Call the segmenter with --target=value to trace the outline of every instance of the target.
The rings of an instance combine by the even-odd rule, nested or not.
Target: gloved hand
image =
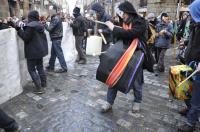
[[[104,31],[102,29],[98,29],[98,32],[101,33]]]

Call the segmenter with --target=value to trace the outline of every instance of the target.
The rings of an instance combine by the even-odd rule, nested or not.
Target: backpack
[[[147,44],[150,45],[154,44],[155,42],[156,35],[156,31],[155,27],[151,24],[149,24],[148,27],[151,35],[150,36],[148,39]]]

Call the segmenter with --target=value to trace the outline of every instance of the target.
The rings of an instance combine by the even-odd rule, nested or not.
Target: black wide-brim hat
[[[137,14],[137,13],[134,7],[130,2],[126,1],[122,3],[117,7],[120,9],[120,10],[126,13],[133,14]]]

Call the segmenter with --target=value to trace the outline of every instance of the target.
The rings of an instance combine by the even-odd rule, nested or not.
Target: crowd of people
[[[142,89],[144,81],[143,69],[147,69],[150,73],[154,71],[156,76],[165,71],[164,59],[166,52],[170,47],[175,35],[177,36],[176,42],[185,49],[181,58],[181,62],[188,65],[191,61],[195,61],[197,70],[200,70],[200,47],[199,42],[200,24],[199,26],[200,18],[200,1],[196,0],[189,6],[190,12],[184,12],[181,18],[178,22],[178,28],[176,33],[174,23],[170,20],[170,16],[166,13],[163,13],[157,18],[154,13],[149,13],[145,18],[139,15],[131,3],[127,1],[121,3],[118,7],[117,14],[113,18],[107,14],[102,4],[96,3],[91,6],[91,14],[86,14],[85,17],[81,15],[80,8],[75,7],[73,11],[73,17],[69,17],[67,21],[72,29],[75,37],[75,46],[78,53],[76,60],[77,64],[86,64],[87,60],[85,51],[86,39],[90,34],[103,35],[107,43],[102,42],[102,52],[106,51],[111,45],[116,43],[118,40],[122,40],[125,49],[128,49],[134,39],[138,39],[140,41],[135,50],[144,53],[145,58],[141,63],[142,67],[137,68],[137,74],[134,81],[130,84],[134,92],[134,100],[132,110],[133,113],[140,112],[140,106],[142,102]],[[35,85],[34,93],[38,94],[42,94],[45,92],[44,88],[47,87],[47,78],[43,64],[43,57],[48,54],[48,47],[46,35],[44,31],[48,30],[52,42],[51,53],[49,64],[46,68],[46,72],[52,72],[63,73],[68,71],[68,69],[63,53],[61,45],[63,34],[63,29],[62,22],[63,20],[53,7],[50,11],[49,17],[40,17],[38,11],[30,11],[26,20],[23,16],[20,20],[15,17],[4,19],[0,19],[0,30],[12,27],[16,29],[18,34],[25,41],[25,55],[27,62],[28,71]],[[181,111],[180,114],[187,117],[187,123],[180,127],[177,131],[184,132],[193,132],[197,121],[200,110],[200,104],[199,100],[200,96],[200,76],[199,72],[194,76],[197,77],[193,81],[193,90],[191,99],[185,101],[187,108]],[[8,132],[18,132],[20,128],[16,122],[8,116],[1,110],[0,113],[0,127],[5,129]],[[108,88],[107,95],[107,103],[102,105],[101,112],[105,113],[110,111],[119,90],[119,89],[114,86]],[[57,57],[61,67],[61,69],[55,70],[55,61]],[[105,23],[103,24],[95,23],[95,20]],[[49,24],[45,23],[49,20]],[[100,64],[102,58],[100,56]]]

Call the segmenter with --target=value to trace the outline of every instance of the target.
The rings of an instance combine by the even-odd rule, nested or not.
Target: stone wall
[[[9,9],[7,0],[0,0],[0,17],[4,18],[9,16],[10,14],[9,13]]]
[[[177,7],[176,0],[148,0],[147,7],[148,13],[151,12],[155,13],[157,16],[161,14],[159,13],[166,12],[170,15],[170,16],[173,20],[174,19],[176,15],[176,11]]]

